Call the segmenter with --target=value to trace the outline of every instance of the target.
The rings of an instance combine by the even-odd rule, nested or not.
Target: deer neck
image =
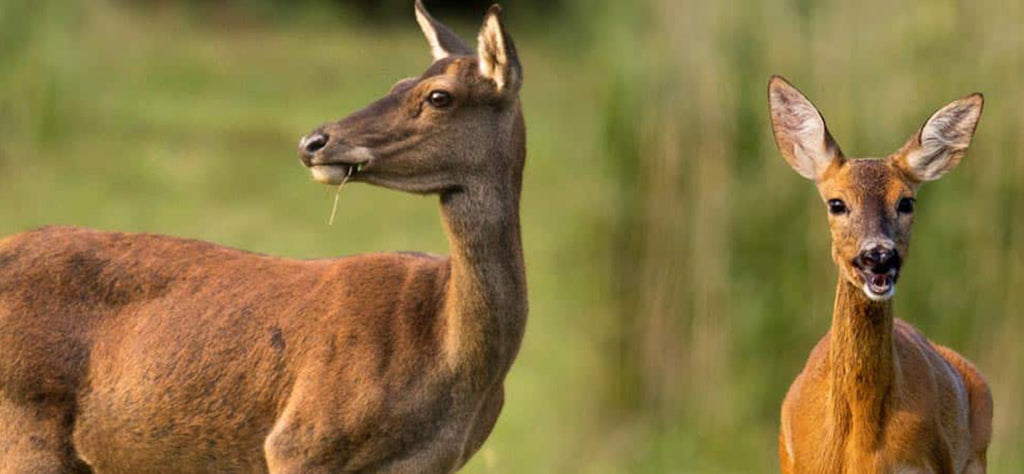
[[[830,337],[829,359],[830,381],[828,398],[833,420],[840,431],[857,439],[852,441],[872,445],[878,442],[882,434],[882,426],[897,383],[894,354],[892,304],[890,300],[880,302],[872,301],[857,287],[840,277],[838,284]]]
[[[487,371],[490,375],[503,376],[517,354],[524,330],[527,310],[525,274],[520,233],[519,210],[520,179],[517,173],[512,179],[474,183],[441,196],[441,210],[450,248],[451,273],[446,293],[444,347],[448,362],[453,368]]]

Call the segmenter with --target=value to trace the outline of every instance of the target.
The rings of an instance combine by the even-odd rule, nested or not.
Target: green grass
[[[882,155],[897,148],[937,107],[977,89],[986,93],[987,105],[972,151],[957,170],[920,193],[912,253],[899,288],[896,313],[975,361],[991,382],[996,400],[996,434],[990,454],[991,472],[1023,472],[1024,419],[1020,307],[1024,305],[1024,158],[1021,71],[1024,43],[1022,7],[1010,1],[982,0],[970,3],[867,0],[848,2],[781,1],[728,3],[652,0],[645,2],[569,2],[564,18],[528,25],[507,8],[524,67],[529,152],[522,206],[531,313],[523,350],[507,381],[507,402],[496,430],[466,471],[476,473],[567,472],[774,472],[778,407],[786,388],[829,323],[835,274],[829,255],[824,211],[809,183],[795,176],[775,150],[767,120],[765,89],[769,74],[784,73],[821,108],[834,135],[849,155]],[[296,139],[324,121],[337,119],[379,97],[398,79],[419,74],[429,63],[428,49],[411,17],[377,28],[327,5],[304,1],[303,9],[283,9],[265,1],[252,8],[208,7],[166,2],[144,8],[104,2],[0,2],[0,236],[51,223],[187,236],[260,252],[303,258],[392,250],[447,251],[434,200],[359,185],[345,188],[335,226],[326,226],[334,190],[313,183],[294,155]],[[475,24],[456,27],[471,39]]]

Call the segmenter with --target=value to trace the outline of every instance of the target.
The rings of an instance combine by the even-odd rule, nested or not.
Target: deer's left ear
[[[920,130],[900,150],[895,158],[900,167],[913,179],[923,182],[937,179],[953,168],[960,162],[971,142],[983,109],[984,100],[982,94],[976,93],[946,105],[930,117]]]
[[[522,69],[512,39],[506,32],[501,20],[501,8],[495,4],[490,8],[485,16],[483,24],[478,36],[478,58],[480,75],[494,82],[499,93],[504,95],[517,93],[522,81]]]

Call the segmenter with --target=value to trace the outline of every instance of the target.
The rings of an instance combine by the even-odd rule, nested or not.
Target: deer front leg
[[[336,467],[330,461],[337,461],[323,452],[323,445],[318,438],[312,425],[303,422],[302,416],[297,407],[298,403],[290,402],[264,441],[264,452],[268,473],[273,474],[294,474],[305,473],[312,474],[336,472]],[[334,457],[340,457],[342,453],[337,453]]]
[[[16,402],[0,393],[0,474],[87,474],[92,472],[87,465],[78,459],[71,444],[71,426],[68,422],[68,408],[61,405],[42,402]]]
[[[322,474],[344,472],[347,456],[342,452],[333,453],[325,450],[336,443],[320,442],[310,439],[301,424],[293,424],[282,417],[283,423],[279,423],[267,438],[264,447],[269,474]],[[435,443],[404,458],[376,466],[372,470],[376,472],[388,474],[445,474],[455,472],[461,451],[450,437],[443,437]]]

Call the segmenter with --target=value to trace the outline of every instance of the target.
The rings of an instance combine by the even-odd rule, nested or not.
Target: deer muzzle
[[[303,165],[309,168],[315,180],[324,184],[336,185],[347,179],[351,179],[362,173],[373,159],[373,154],[368,148],[359,146],[351,146],[320,131],[316,131],[299,139],[298,150],[300,160]]]
[[[873,243],[864,246],[852,263],[859,272],[864,281],[863,288],[868,297],[875,301],[885,300],[891,297],[895,291],[895,285],[898,279],[902,260],[899,254],[892,244],[886,243]]]

